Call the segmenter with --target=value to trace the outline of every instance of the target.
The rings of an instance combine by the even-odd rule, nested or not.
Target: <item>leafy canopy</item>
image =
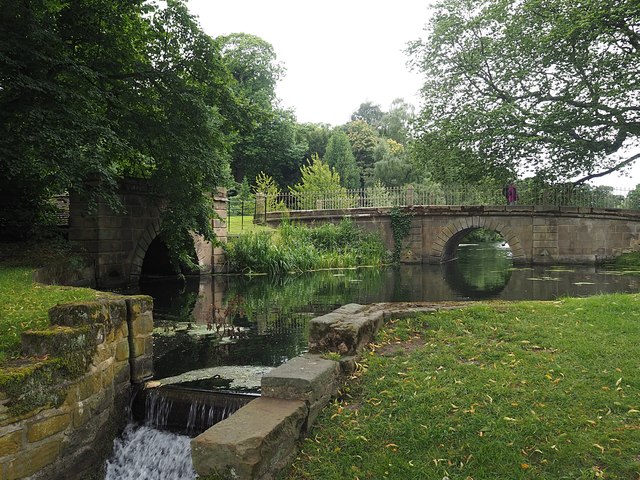
[[[422,91],[424,106],[417,127],[422,142],[449,151],[456,148],[472,154],[471,159],[478,157],[504,170],[530,171],[546,178],[571,179],[578,183],[624,168],[640,157],[637,150],[640,133],[640,3],[634,0],[524,0],[517,2],[502,0],[441,0],[437,4],[425,39],[413,42],[409,49],[414,67],[424,72],[425,82]]]
[[[191,242],[188,230],[212,239],[210,194],[229,178],[228,155],[231,140],[243,113],[231,87],[234,81],[222,61],[218,46],[202,31],[181,0],[169,0],[161,7],[150,1],[87,0],[72,2],[57,0],[35,0],[30,2],[3,2],[0,11],[0,61],[3,66],[0,78],[0,180],[1,199],[0,230],[27,231],[31,222],[39,218],[52,194],[75,190],[94,198],[107,198],[116,204],[114,193],[118,179],[126,175],[148,177],[157,192],[164,196],[163,225],[167,243],[177,252]],[[87,178],[95,179],[96,188],[87,189]]]

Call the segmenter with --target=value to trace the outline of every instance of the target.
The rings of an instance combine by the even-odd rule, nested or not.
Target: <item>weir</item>
[[[254,393],[215,392],[181,387],[177,385],[168,385],[164,386],[146,386],[136,393],[132,402],[132,420],[143,423],[147,426],[193,436],[205,430],[228,417],[240,408],[261,395]]]

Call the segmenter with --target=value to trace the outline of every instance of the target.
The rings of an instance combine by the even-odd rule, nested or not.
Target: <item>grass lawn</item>
[[[273,231],[273,228],[267,226],[254,224],[253,221],[253,215],[248,216],[231,216],[227,218],[227,230],[229,234],[233,235],[237,235],[243,233],[247,233],[263,231]]]
[[[555,302],[493,303],[387,323],[370,352],[364,353],[359,374],[343,392],[342,398],[326,409],[301,446],[297,459],[282,479],[399,479],[473,480],[488,479],[640,479],[640,295],[610,295],[579,299],[567,299]]]
[[[20,333],[25,330],[46,328],[49,324],[47,313],[50,308],[58,303],[95,299],[99,292],[90,289],[40,285],[33,282],[32,277],[33,269],[28,267],[4,266],[0,263],[0,362],[17,353],[20,345]]]

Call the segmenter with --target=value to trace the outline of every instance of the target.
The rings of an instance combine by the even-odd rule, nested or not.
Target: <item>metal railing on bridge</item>
[[[410,186],[392,188],[376,187],[352,190],[343,189],[336,191],[295,193],[290,192],[273,195],[256,194],[249,199],[240,199],[235,197],[229,198],[228,229],[230,234],[236,234],[248,228],[253,222],[254,216],[261,216],[270,212],[285,211],[343,209],[374,207],[382,208],[414,206],[481,205],[507,205],[502,186],[481,188],[476,186]],[[558,186],[535,187],[527,185],[518,186],[518,205],[536,205],[605,208],[625,208],[636,209],[640,207],[629,197],[630,189],[618,189],[606,186],[596,187],[587,185],[577,186],[563,184]]]

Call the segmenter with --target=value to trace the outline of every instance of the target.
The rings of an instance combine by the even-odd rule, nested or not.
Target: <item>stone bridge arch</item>
[[[124,208],[122,212],[115,211],[103,200],[99,200],[94,208],[90,209],[86,199],[72,192],[70,196],[69,217],[69,239],[77,250],[93,262],[95,285],[101,288],[119,288],[138,284],[144,261],[150,246],[160,233],[161,227],[160,223],[162,198],[151,190],[149,183],[142,179],[125,179],[120,182],[117,195]],[[224,253],[220,247],[215,248],[198,235],[192,235],[196,254],[202,273],[209,273],[213,270],[222,270],[224,266]],[[215,210],[221,219],[212,219],[212,225],[219,241],[226,242],[226,191],[222,190],[214,197]]]
[[[496,232],[502,236],[511,248],[513,261],[518,263],[525,262],[527,258],[519,237],[513,229],[505,224],[496,222],[492,217],[474,217],[472,218],[463,218],[452,221],[442,228],[436,237],[431,255],[440,259],[441,263],[454,259],[461,240],[469,233],[475,230],[482,228]]]

